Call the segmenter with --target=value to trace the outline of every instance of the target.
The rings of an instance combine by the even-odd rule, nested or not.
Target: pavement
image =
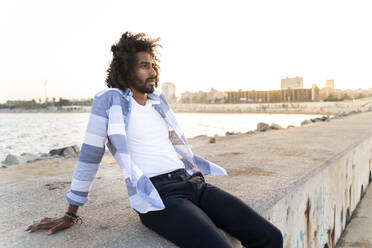
[[[365,194],[363,198],[356,209],[354,210],[351,221],[340,238],[336,246],[338,248],[372,248],[372,186],[370,185],[367,189]]]
[[[263,214],[285,196],[311,178],[314,172],[325,166],[325,161],[329,161],[340,153],[349,149],[350,145],[357,143],[372,135],[372,112],[345,117],[328,122],[316,123],[303,127],[297,127],[251,135],[244,134],[221,137],[217,137],[216,143],[210,144],[208,137],[204,136],[191,140],[190,143],[194,152],[222,166],[227,169],[229,176],[206,176],[207,181],[237,196],[249,205],[259,213]],[[50,236],[44,230],[29,234],[24,230],[28,225],[45,217],[57,217],[63,215],[67,208],[65,194],[68,190],[71,182],[72,172],[67,172],[4,183],[0,181],[0,248],[49,247],[133,247],[170,248],[174,245],[148,229],[141,224],[136,213],[131,209],[121,171],[115,163],[103,163],[100,168],[91,188],[88,202],[79,209],[79,215],[84,219],[84,224],[76,224],[71,228]],[[369,228],[363,228],[365,233]]]

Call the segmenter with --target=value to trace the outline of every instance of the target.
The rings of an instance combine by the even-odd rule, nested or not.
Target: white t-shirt
[[[169,128],[165,121],[160,115],[152,106],[152,105],[148,100],[145,106],[138,104],[133,98],[131,112],[127,129],[127,146],[132,160],[142,171],[146,176],[151,177],[172,171],[180,168],[184,168],[184,164],[179,158],[169,138]]]

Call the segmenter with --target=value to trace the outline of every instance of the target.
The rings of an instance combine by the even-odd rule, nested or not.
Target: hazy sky
[[[212,87],[219,90],[280,89],[280,78],[299,76],[304,77],[304,87],[311,87],[312,83],[324,88],[326,79],[335,79],[335,88],[372,88],[372,1],[328,1],[303,1],[299,0],[287,1],[274,0],[270,1],[153,1],[98,1],[66,0],[62,1],[42,0],[1,0],[0,5],[0,102],[10,99],[33,99],[44,98],[44,83],[47,79],[47,97],[86,98],[105,88],[106,70],[111,59],[110,47],[126,31],[149,33],[153,37],[161,37],[162,50],[160,82],[175,82],[178,94],[184,91],[208,90]]]

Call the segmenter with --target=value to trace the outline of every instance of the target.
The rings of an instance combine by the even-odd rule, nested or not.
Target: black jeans
[[[241,241],[242,245],[246,247],[256,247],[279,248],[283,247],[283,241],[281,232],[274,226],[236,197],[220,189],[205,182],[204,178],[200,172],[196,173],[191,176],[182,168],[171,173],[164,174],[150,178],[160,195],[165,205],[165,209],[160,211],[152,211],[145,214],[139,214],[142,223],[146,226],[180,247],[196,248],[195,247],[209,248],[222,248],[231,247],[231,244],[218,227]]]

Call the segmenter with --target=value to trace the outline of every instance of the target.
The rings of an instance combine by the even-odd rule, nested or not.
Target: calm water
[[[9,153],[18,155],[25,152],[32,153],[47,153],[52,149],[76,144],[80,146],[83,140],[86,127],[89,115],[88,113],[23,113],[21,114],[0,114],[0,163]],[[255,129],[258,122],[265,122],[269,124],[276,123],[286,127],[289,125],[300,125],[301,121],[318,116],[314,115],[307,115],[265,114],[216,114],[194,113],[177,113],[176,116],[181,127],[185,133],[186,137],[190,138],[195,136],[204,134],[209,135],[224,135],[227,131],[244,132]]]

